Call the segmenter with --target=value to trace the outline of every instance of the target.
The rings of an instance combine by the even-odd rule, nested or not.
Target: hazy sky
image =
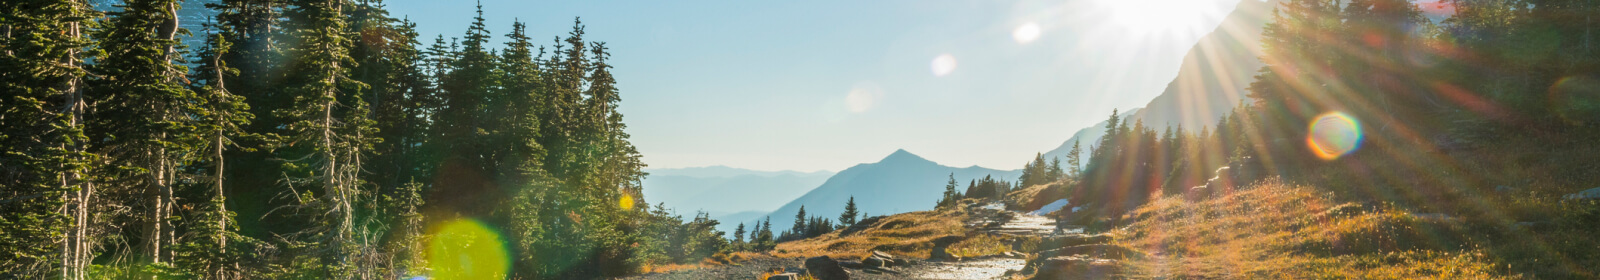
[[[498,48],[514,18],[529,23],[529,33],[546,45],[570,29],[573,17],[582,17],[590,40],[606,41],[611,50],[629,134],[652,169],[721,165],[762,170],[841,170],[859,163],[873,162],[901,148],[946,165],[1017,169],[1035,153],[1053,149],[1077,130],[1104,119],[1115,108],[1140,107],[1159,93],[1175,75],[1185,50],[1219,23],[1239,0],[930,1],[926,0],[840,1],[533,1],[486,0],[481,3]],[[438,34],[460,37],[475,14],[467,1],[387,0],[391,13],[417,21],[426,45]]]

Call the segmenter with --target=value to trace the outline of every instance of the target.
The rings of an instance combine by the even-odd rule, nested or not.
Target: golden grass
[[[861,230],[838,230],[813,238],[777,244],[773,255],[779,257],[809,257],[825,255],[840,259],[855,259],[864,257],[873,249],[896,255],[919,258],[928,258],[932,247],[932,241],[940,237],[966,234],[962,222],[967,218],[962,208],[942,211],[925,211],[899,214],[862,221],[868,224]]]
[[[1157,200],[1128,214],[1137,221],[1116,233],[1127,237],[1117,239],[1116,244],[1146,251],[1153,257],[1125,262],[1127,276],[1133,278],[1213,278],[1292,279],[1319,278],[1390,279],[1436,278],[1449,279],[1486,279],[1507,278],[1498,265],[1467,245],[1463,226],[1453,218],[1412,214],[1384,207],[1369,207],[1331,201],[1331,194],[1316,191],[1311,188],[1268,181],[1226,196],[1192,203],[1176,197]]]
[[[996,255],[1004,253],[1011,250],[1011,247],[1005,238],[993,235],[979,233],[970,235],[965,239],[949,246],[947,252],[953,255],[963,257],[974,257]]]

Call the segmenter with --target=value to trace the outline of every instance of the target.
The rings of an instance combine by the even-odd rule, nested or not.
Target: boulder
[[[899,267],[909,265],[910,263],[911,262],[907,259],[903,258],[894,258],[896,259],[892,259],[893,266]]]
[[[846,280],[850,279],[849,274],[840,266],[839,262],[827,256],[819,256],[806,259],[804,262],[805,267],[812,276],[819,280]]]
[[[798,275],[794,273],[783,273],[779,274],[770,276],[765,280],[798,280],[800,279]]]
[[[1118,270],[1117,262],[1113,260],[1074,257],[1053,257],[1040,261],[1035,269],[1036,273],[1033,279],[1108,279]]]
[[[930,254],[930,259],[935,260],[960,261],[961,257],[950,254],[947,250],[949,246],[965,239],[963,236],[953,235],[938,238],[932,241],[933,245]]]
[[[862,269],[866,267],[861,261],[843,260],[839,262],[839,266],[844,268],[855,269]]]
[[[1597,187],[1564,196],[1563,198],[1569,200],[1579,200],[1596,199],[1600,199],[1600,187]]]
[[[886,267],[892,265],[889,260],[874,256],[869,256],[861,262],[865,267],[870,268],[877,268]]]

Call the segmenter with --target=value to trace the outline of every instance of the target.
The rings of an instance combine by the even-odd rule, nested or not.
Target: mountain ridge
[[[1270,22],[1274,8],[1282,0],[1242,0],[1228,16],[1211,32],[1196,42],[1186,54],[1178,74],[1159,95],[1142,107],[1127,110],[1118,114],[1121,119],[1142,121],[1147,125],[1161,131],[1170,126],[1180,126],[1191,132],[1198,132],[1201,128],[1210,126],[1246,99],[1245,93],[1257,70],[1265,65],[1258,58],[1261,54],[1259,43],[1262,29]],[[1047,160],[1058,157],[1064,160],[1075,141],[1081,141],[1081,147],[1085,152],[1103,136],[1103,126],[1107,123],[1103,121],[1077,131],[1060,146],[1042,154]]]
[[[794,223],[794,217],[801,206],[806,206],[807,216],[817,216],[835,219],[841,214],[846,203],[851,197],[855,198],[858,209],[866,214],[883,215],[933,209],[951,175],[955,176],[961,190],[965,189],[965,182],[991,175],[998,180],[1013,180],[1020,175],[1021,170],[997,170],[974,165],[969,167],[954,167],[942,165],[905,150],[899,149],[877,162],[858,164],[837,173],[821,185],[798,198],[786,202],[776,210],[750,221],[728,220],[723,222],[729,224],[747,223],[768,217],[772,219],[774,233],[786,230]]]

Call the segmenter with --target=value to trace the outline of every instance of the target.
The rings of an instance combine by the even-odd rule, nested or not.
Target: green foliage
[[[1001,180],[997,180],[989,176],[969,182],[969,186],[961,198],[969,198],[985,200],[996,200],[1003,199],[1004,195],[1013,189],[1011,182]]]
[[[846,205],[844,210],[838,220],[841,227],[846,227],[853,225],[857,222],[859,212],[854,201],[853,195],[848,201]]]
[[[948,209],[957,205],[964,197],[962,193],[956,190],[959,185],[953,177],[953,173],[951,173],[941,199],[936,203],[936,209]]]

